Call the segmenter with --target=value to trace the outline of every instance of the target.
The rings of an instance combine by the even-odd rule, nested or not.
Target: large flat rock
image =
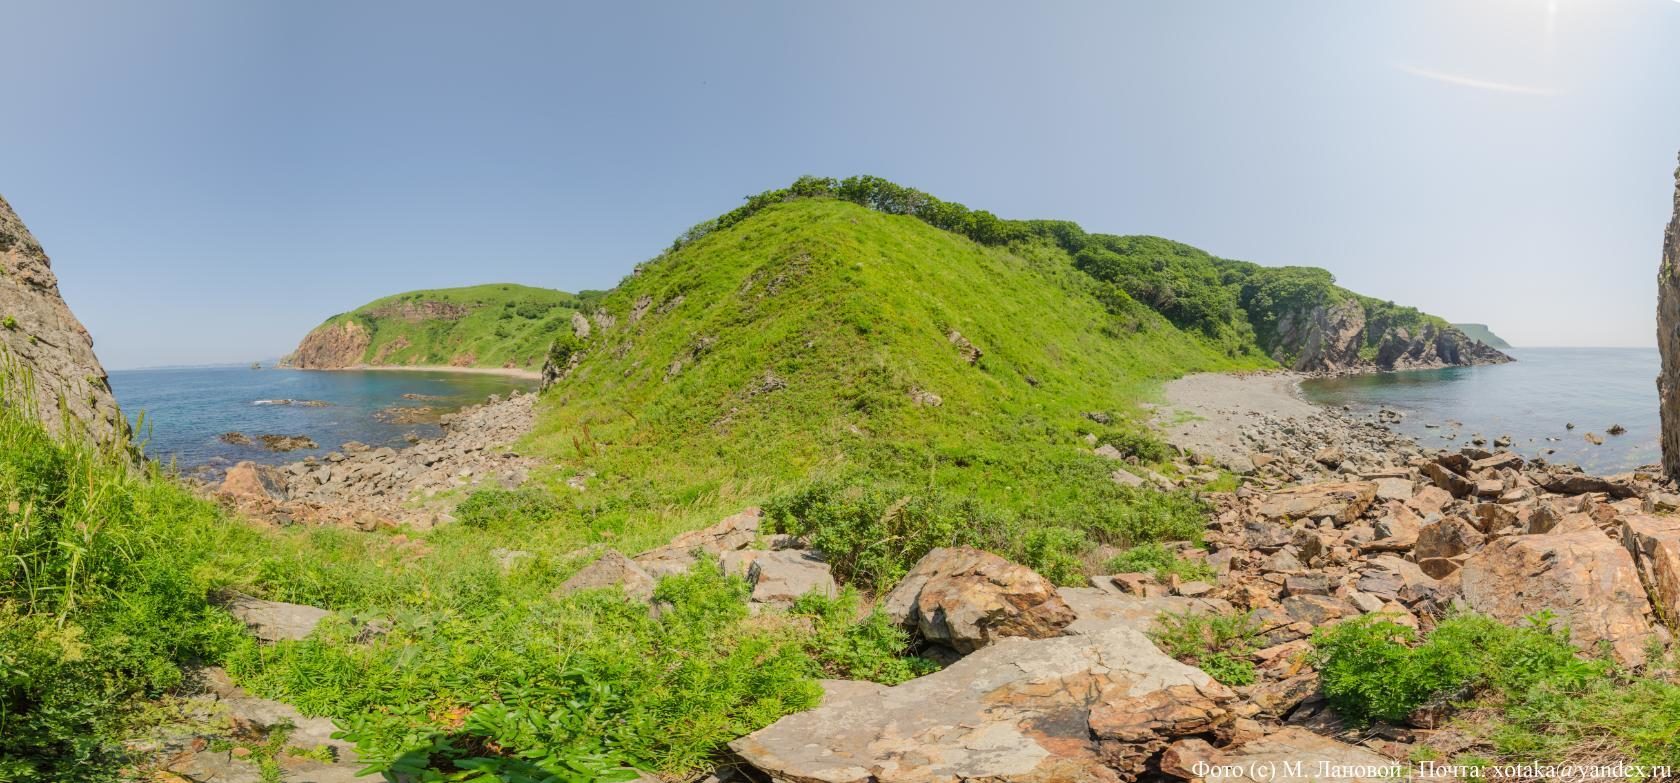
[[[1651,623],[1652,609],[1629,551],[1597,529],[1560,533],[1510,536],[1490,542],[1469,559],[1452,578],[1459,580],[1461,596],[1470,608],[1512,624],[1538,612],[1551,610],[1577,646],[1590,650],[1607,641],[1618,659],[1633,666],[1644,663],[1646,646],[1658,637]]]
[[[1117,781],[1135,776],[1143,755],[1159,750],[1176,735],[1205,732],[1227,717],[1226,707],[1236,695],[1201,671],[1164,656],[1141,632],[1114,626],[1096,633],[1034,640],[1002,638],[940,671],[890,688],[863,687],[829,688],[822,707],[783,718],[766,728],[730,743],[734,752],[775,780],[793,783],[898,783],[965,780],[1029,783]]]
[[[1339,524],[1349,524],[1371,505],[1377,495],[1378,485],[1374,482],[1335,482],[1304,485],[1274,492],[1263,500],[1258,510],[1261,515],[1273,519],[1309,519],[1332,518]]]

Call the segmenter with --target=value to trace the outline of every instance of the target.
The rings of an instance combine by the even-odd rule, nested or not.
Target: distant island
[[[1512,347],[1507,341],[1492,332],[1488,325],[1477,323],[1455,323],[1454,327],[1467,336],[1492,348],[1505,349]]]

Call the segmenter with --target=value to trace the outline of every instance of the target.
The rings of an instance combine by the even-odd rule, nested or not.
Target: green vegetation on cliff
[[[555,335],[571,331],[571,316],[599,296],[600,292],[573,293],[513,284],[492,284],[467,287],[413,291],[379,299],[350,312],[331,317],[309,334],[285,363],[305,368],[328,369],[361,365],[388,366],[396,365],[535,368],[541,365],[546,348]]]
[[[1032,256],[1056,250],[1093,278],[1131,297],[1119,311],[1141,302],[1180,329],[1198,336],[1228,357],[1265,356],[1306,369],[1338,369],[1377,361],[1379,347],[1397,335],[1404,342],[1440,333],[1463,338],[1443,319],[1337,287],[1329,271],[1311,267],[1270,267],[1215,257],[1195,247],[1157,237],[1093,234],[1066,220],[1008,220],[875,177],[863,176],[840,180],[805,176],[787,188],[768,191],[749,198],[746,204],[716,219],[695,226],[675,240],[673,251],[716,231],[732,227],[771,206],[796,199],[829,198],[850,202],[886,214],[908,216],[987,246],[1002,247]],[[1349,312],[1364,326],[1349,345],[1314,338],[1349,322]],[[1471,360],[1450,350],[1445,362]],[[1473,359],[1499,361],[1508,358],[1488,354]],[[1299,361],[1310,345],[1316,353]]]

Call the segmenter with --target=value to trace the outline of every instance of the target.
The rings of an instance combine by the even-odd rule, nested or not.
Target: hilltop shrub
[[[1172,448],[1150,432],[1139,429],[1120,429],[1116,428],[1107,430],[1098,435],[1099,443],[1113,446],[1124,455],[1134,457],[1143,463],[1160,463],[1170,460],[1173,455]]]
[[[768,520],[776,530],[808,537],[815,548],[825,553],[838,578],[864,587],[885,588],[895,583],[927,552],[937,547],[969,546],[990,551],[1030,567],[1060,585],[1083,584],[1087,555],[1096,544],[1120,544],[1175,540],[1199,541],[1205,525],[1206,506],[1190,491],[1164,493],[1115,485],[1102,471],[1068,480],[1090,488],[1089,494],[1023,511],[1009,511],[981,503],[970,493],[952,489],[918,487],[874,474],[816,481],[775,498],[764,506]]]

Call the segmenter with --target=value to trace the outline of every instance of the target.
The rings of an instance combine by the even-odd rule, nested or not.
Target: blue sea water
[[[117,371],[110,374],[112,388],[125,414],[137,425],[143,423],[138,436],[149,456],[164,462],[175,460],[182,469],[204,466],[223,467],[243,459],[278,464],[335,450],[349,440],[373,445],[404,446],[407,432],[430,438],[441,433],[437,424],[400,424],[381,422],[373,414],[392,405],[423,406],[451,410],[484,401],[488,395],[535,388],[535,381],[498,375],[421,371],[309,371],[239,367],[202,367]],[[223,442],[219,436],[232,430],[254,437],[261,434],[306,435],[318,443],[319,449],[274,453],[258,445],[238,446]],[[325,408],[273,402],[287,400],[329,402]],[[406,393],[440,398],[435,400],[403,399]]]
[[[1655,348],[1531,348],[1507,350],[1517,361],[1510,364],[1373,374],[1309,380],[1301,384],[1304,395],[1311,401],[1329,405],[1349,405],[1357,412],[1372,412],[1382,405],[1407,414],[1396,428],[1428,447],[1465,446],[1477,434],[1490,442],[1499,435],[1512,435],[1513,449],[1529,457],[1543,457],[1554,463],[1574,463],[1595,474],[1611,474],[1660,461],[1659,414],[1655,382],[1661,360]],[[1604,445],[1593,445],[1584,438],[1588,432],[1601,436]],[[1627,433],[1613,437],[1605,431],[1618,423]]]

